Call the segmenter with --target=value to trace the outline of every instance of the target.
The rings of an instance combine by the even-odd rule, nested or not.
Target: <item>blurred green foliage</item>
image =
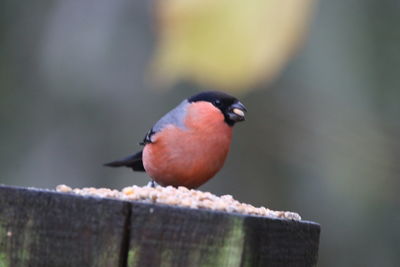
[[[271,81],[276,77],[292,56],[302,42],[312,13],[315,1],[311,0],[284,1],[276,0],[250,0],[246,1],[236,0],[189,0],[185,1],[175,0],[156,1],[157,26],[159,38],[157,44],[152,63],[153,76],[157,77],[159,83],[175,82],[180,79],[191,79],[199,84],[229,91],[247,91],[253,86],[261,81]]]
[[[398,1],[378,0],[329,1],[323,0],[318,5],[305,46],[272,85],[260,84],[252,92],[240,97],[249,110],[246,122],[237,126],[229,158],[223,170],[202,189],[218,194],[231,194],[240,200],[274,209],[298,211],[304,218],[322,223],[319,266],[398,266],[400,261],[399,199],[398,195],[400,166],[400,94],[398,81],[400,66],[400,5]],[[102,168],[101,163],[135,152],[145,133],[159,117],[184,98],[202,89],[187,81],[181,81],[169,91],[150,90],[148,66],[155,49],[157,28],[154,22],[153,1],[49,1],[23,2],[3,0],[0,13],[0,183],[51,188],[62,182],[74,187],[90,186],[120,188],[127,185],[148,183],[145,174]]]

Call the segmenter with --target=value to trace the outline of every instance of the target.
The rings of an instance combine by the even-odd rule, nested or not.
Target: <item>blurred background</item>
[[[239,97],[249,110],[246,122],[236,125],[230,154],[223,170],[201,189],[220,195],[230,194],[241,201],[278,210],[298,211],[304,219],[319,222],[322,226],[319,266],[400,266],[400,201],[398,195],[400,184],[400,93],[399,88],[400,66],[400,2],[391,0],[283,1],[274,0],[228,1],[195,0],[135,1],[122,0],[48,1],[43,0],[34,2],[1,0],[0,27],[0,184],[52,188],[62,183],[75,187],[86,186],[120,188],[133,184],[144,185],[148,180],[145,174],[132,172],[127,169],[107,169],[101,164],[128,155],[139,149],[138,143],[153,124],[167,111],[192,94],[205,89],[221,90]]]

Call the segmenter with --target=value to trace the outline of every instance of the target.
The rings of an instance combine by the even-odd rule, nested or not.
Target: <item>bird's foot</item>
[[[161,186],[153,180],[152,180],[146,185],[149,187],[156,188],[154,187]]]

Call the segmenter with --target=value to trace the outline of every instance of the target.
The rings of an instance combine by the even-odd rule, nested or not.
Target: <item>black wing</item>
[[[153,129],[152,127],[152,129],[148,131],[148,132],[144,138],[142,142],[139,143],[139,145],[143,145],[143,146],[147,144],[152,143],[151,137],[153,137],[151,136],[155,134],[155,133]]]

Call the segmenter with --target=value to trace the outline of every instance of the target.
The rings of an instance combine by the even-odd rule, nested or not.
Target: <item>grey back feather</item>
[[[151,138],[155,133],[159,132],[168,125],[173,125],[178,127],[182,129],[186,129],[184,122],[186,113],[187,112],[187,108],[190,103],[186,100],[184,100],[176,107],[163,116],[151,129],[146,135],[143,142],[140,144],[144,145],[153,141]]]

